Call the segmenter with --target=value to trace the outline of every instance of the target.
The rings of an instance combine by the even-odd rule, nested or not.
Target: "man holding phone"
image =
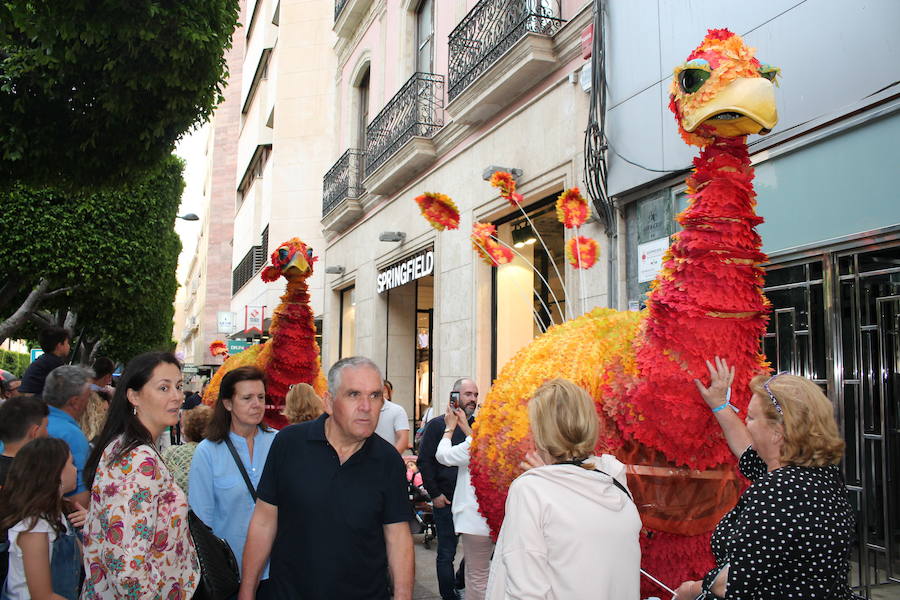
[[[417,464],[422,475],[424,485],[432,499],[434,507],[434,516],[438,540],[436,561],[437,577],[442,600],[458,600],[457,581],[462,582],[462,575],[454,575],[454,563],[457,541],[450,505],[454,494],[457,474],[457,467],[447,467],[438,463],[435,457],[437,446],[446,431],[444,416],[440,415],[428,422],[420,443]],[[479,395],[477,386],[473,380],[468,378],[461,378],[454,383],[449,398],[450,404],[463,409],[471,426]],[[466,436],[458,425],[452,432],[451,443],[455,445],[463,442]]]

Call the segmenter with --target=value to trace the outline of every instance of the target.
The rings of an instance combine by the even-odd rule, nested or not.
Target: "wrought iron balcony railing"
[[[362,150],[351,148],[344,153],[326,174],[323,179],[323,201],[322,216],[329,214],[343,199],[360,197],[364,191],[362,183],[362,171],[364,154]]]
[[[493,65],[507,50],[528,33],[534,33],[549,36],[554,35],[564,23],[561,14],[558,0],[480,0],[451,33],[449,39],[448,97],[450,102]]]
[[[371,174],[413,137],[432,137],[444,124],[443,105],[444,79],[443,75],[416,72],[367,127],[366,140],[366,160],[365,171],[366,175]]]
[[[334,19],[336,22],[341,12],[348,1],[349,0],[335,0]]]

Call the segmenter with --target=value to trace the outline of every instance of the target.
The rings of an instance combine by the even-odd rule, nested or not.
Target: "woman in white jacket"
[[[435,457],[442,465],[458,467],[456,485],[451,505],[455,532],[461,535],[465,562],[465,580],[466,600],[484,600],[487,584],[493,547],[488,524],[479,511],[474,489],[471,484],[469,469],[469,450],[472,439],[472,433],[464,411],[449,405],[445,415],[445,432],[436,449]],[[457,425],[462,429],[466,436],[464,441],[456,445],[451,445],[452,434]]]
[[[638,600],[639,594],[640,551],[638,539],[641,523],[637,510],[628,493],[624,465],[610,455],[593,456],[598,436],[598,420],[593,401],[585,391],[568,380],[554,379],[541,386],[529,403],[529,419],[536,450],[526,456],[525,471],[510,485],[504,519],[491,568],[487,600]]]

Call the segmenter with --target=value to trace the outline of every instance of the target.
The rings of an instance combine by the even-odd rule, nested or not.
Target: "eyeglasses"
[[[778,377],[788,373],[788,371],[783,371],[774,375],[766,381],[763,385],[764,390],[766,391],[772,402],[774,407],[778,414],[783,416],[783,410],[779,402],[769,387],[769,384]]]

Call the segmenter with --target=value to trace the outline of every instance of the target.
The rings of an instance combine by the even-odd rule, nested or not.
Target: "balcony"
[[[337,34],[338,38],[349,39],[363,20],[372,3],[372,0],[335,0],[334,20],[333,31]]]
[[[343,231],[360,217],[363,212],[358,200],[366,190],[362,184],[362,173],[365,154],[361,149],[350,148],[342,155],[323,178],[323,196],[322,219],[327,229],[337,232]]]
[[[460,123],[478,123],[497,113],[558,66],[552,38],[566,22],[560,16],[559,2],[554,0],[481,0],[451,33],[449,39],[448,112]]]
[[[443,104],[444,79],[441,75],[419,72],[412,76],[367,127],[366,138],[365,186],[369,192],[377,194],[389,194],[395,191],[435,160],[436,154],[431,138],[444,125]]]

